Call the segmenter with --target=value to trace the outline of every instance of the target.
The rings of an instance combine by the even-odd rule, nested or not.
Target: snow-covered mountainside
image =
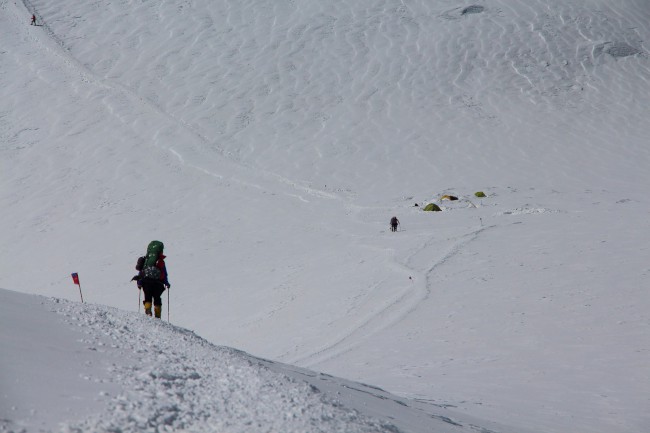
[[[69,274],[78,271],[86,302],[136,312],[139,292],[131,281],[136,260],[153,238],[165,242],[171,286],[169,293],[171,321],[216,345],[232,347],[265,359],[377,386],[405,399],[453,407],[458,412],[513,428],[538,432],[640,433],[650,430],[648,372],[650,358],[649,229],[650,141],[650,6],[646,0],[436,0],[246,0],[0,1],[0,271],[0,287],[75,301],[79,298]],[[398,233],[386,226],[393,215],[401,219]],[[443,212],[422,212],[428,202],[439,204]]]
[[[107,307],[32,296],[0,289],[0,323],[2,376],[0,432],[58,431],[71,432],[141,432],[145,431],[242,432],[429,432],[432,428],[440,432],[463,433],[494,426],[484,421],[475,421],[442,407],[397,397],[377,388],[254,357],[232,349],[213,345],[189,331],[130,312]]]

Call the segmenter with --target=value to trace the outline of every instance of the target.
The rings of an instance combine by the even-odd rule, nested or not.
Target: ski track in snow
[[[442,257],[433,260],[431,267],[423,271],[409,265],[410,261],[415,257],[422,255],[429,257],[439,255],[438,247],[439,239],[435,236],[430,239],[411,256],[406,259],[405,264],[393,261],[393,265],[398,273],[417,276],[412,285],[405,288],[392,299],[384,300],[384,306],[377,309],[368,316],[359,318],[353,327],[347,329],[344,334],[335,341],[324,346],[311,353],[303,354],[296,358],[285,358],[288,362],[310,368],[314,367],[323,362],[332,360],[356,348],[370,337],[398,323],[414,312],[422,303],[432,295],[435,289],[435,283],[432,278],[435,271],[445,264],[462,251],[463,247],[477,239],[483,231],[497,226],[493,225],[480,228],[460,236]]]

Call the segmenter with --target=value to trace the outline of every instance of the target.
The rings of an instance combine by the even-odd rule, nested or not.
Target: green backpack
[[[144,261],[142,269],[142,272],[145,278],[150,279],[160,279],[161,275],[161,270],[156,267],[157,260],[162,253],[164,248],[164,244],[159,241],[155,240],[150,242],[147,248],[147,252],[144,257]]]

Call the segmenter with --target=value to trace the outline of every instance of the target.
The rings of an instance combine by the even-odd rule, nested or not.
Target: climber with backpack
[[[152,316],[152,302],[154,307],[154,313],[156,318],[161,318],[162,306],[162,301],[161,296],[165,290],[170,288],[165,261],[166,256],[163,254],[164,244],[159,241],[153,241],[148,244],[146,256],[139,257],[135,268],[140,272],[131,279],[137,282],[138,288],[143,290],[145,297],[143,301],[145,312],[148,316]]]
[[[390,221],[390,228],[392,232],[396,232],[398,227],[399,224],[400,226],[400,223],[397,217],[393,216]]]

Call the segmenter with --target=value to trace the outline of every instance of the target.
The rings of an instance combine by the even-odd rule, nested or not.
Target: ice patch
[[[446,12],[441,15],[442,18],[450,20],[455,20],[471,14],[476,14],[481,13],[485,11],[485,7],[478,5],[471,5],[466,7],[457,7]]]
[[[482,6],[478,5],[472,5],[462,9],[461,14],[461,15],[474,14],[480,13],[484,11],[486,9]]]
[[[637,55],[643,53],[643,51],[632,46],[624,42],[606,42],[598,45],[594,49],[594,53],[597,55],[603,53],[608,54],[616,58],[620,58]]]

